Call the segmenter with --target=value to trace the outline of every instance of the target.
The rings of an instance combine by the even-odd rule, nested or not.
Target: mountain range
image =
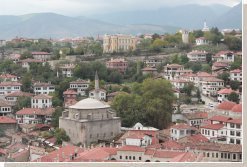
[[[232,8],[221,5],[202,6],[193,4],[182,6],[161,8],[157,10],[153,10],[147,11],[143,10],[135,11],[111,13],[99,15],[95,15],[88,17],[71,17],[53,13],[36,13],[17,16],[5,15],[0,16],[0,39],[9,39],[17,36],[21,37],[38,38],[58,38],[84,36],[97,36],[97,35],[121,33],[130,34],[153,33],[170,33],[175,32],[181,28],[192,29],[202,29],[204,20],[206,20],[209,27],[230,28],[241,28],[242,13],[240,4]]]

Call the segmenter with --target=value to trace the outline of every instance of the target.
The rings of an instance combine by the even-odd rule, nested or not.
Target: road
[[[216,102],[206,96],[205,96],[201,94],[201,98],[204,102],[205,100],[205,105],[206,107],[211,109],[215,108],[218,104],[218,102]],[[211,106],[208,104],[213,104],[213,107],[209,107]]]

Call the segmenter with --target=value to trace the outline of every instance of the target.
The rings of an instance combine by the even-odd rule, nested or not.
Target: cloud
[[[103,13],[114,11],[119,11],[138,10],[143,9],[147,10],[152,9],[156,9],[165,6],[174,6],[178,5],[191,4],[196,3],[194,4],[208,5],[217,3],[226,5],[233,6],[241,2],[241,0],[191,0],[187,1],[183,0],[128,0],[103,0],[105,1],[99,0],[9,0],[1,3],[0,10],[0,14],[11,15],[17,15],[29,13],[50,12],[59,13],[61,14],[74,16],[77,15],[87,15]]]

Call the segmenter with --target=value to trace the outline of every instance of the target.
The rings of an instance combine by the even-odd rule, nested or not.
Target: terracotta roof
[[[52,115],[52,113],[56,110],[53,108],[43,108],[45,109],[37,108],[25,108],[16,112],[16,115]]]
[[[176,141],[172,140],[169,140],[163,143],[161,143],[161,148],[164,149],[169,149],[180,150],[184,149],[184,147]]]
[[[219,115],[216,115],[212,117],[208,120],[215,121],[226,122],[232,118],[228,117],[227,117]]]
[[[242,124],[242,119],[230,119],[232,120],[228,120],[227,123],[241,124]]]
[[[2,74],[1,73],[0,78],[17,78],[17,76],[10,74]]]
[[[194,50],[190,52],[187,54],[192,55],[202,54],[206,55],[208,53],[205,51]]]
[[[234,53],[231,51],[221,51],[216,54],[214,55],[217,56],[224,55],[229,53],[232,54]]]
[[[46,52],[33,52],[30,54],[35,55],[52,55],[50,53]]]
[[[236,69],[229,72],[233,73],[242,73],[242,70],[238,69]]]
[[[229,94],[233,92],[236,92],[230,88],[225,88],[220,90],[219,89],[218,94]]]
[[[0,148],[0,156],[2,154],[6,155],[7,153],[5,149]]]
[[[36,124],[36,126],[35,124],[36,128],[40,129],[46,127],[50,128],[52,126],[50,126],[46,124]]]
[[[176,129],[195,129],[195,127],[191,127],[190,125],[183,123],[179,123],[177,124],[176,124],[172,126],[171,127],[171,128]]]
[[[31,99],[51,99],[53,97],[45,94],[39,94],[35,96]]]
[[[157,71],[157,69],[156,68],[146,67],[141,70],[143,71]]]
[[[20,91],[15,91],[15,92],[7,94],[5,97],[23,97],[24,96],[29,97],[34,96],[32,95],[34,94]]]
[[[67,90],[63,92],[63,95],[77,95],[77,92],[75,90],[71,89],[67,89]]]
[[[200,127],[206,129],[219,130],[225,126],[222,124],[210,124],[208,125],[207,125]]]
[[[241,103],[236,105],[230,110],[233,112],[242,113],[242,104]]]
[[[89,149],[91,150],[86,150],[78,155],[78,158],[76,158],[73,160],[70,161],[75,162],[79,162],[94,161],[98,161],[96,162],[108,160],[111,155],[116,155],[117,153],[117,148],[103,147],[96,147],[98,148]]]
[[[2,82],[1,81],[0,86],[22,86],[22,84],[18,82]]]
[[[171,160],[169,161],[172,162],[194,162],[195,161],[197,157],[194,153],[190,152],[186,152],[182,154],[175,157]]]
[[[183,67],[183,65],[175,64],[167,64],[166,67]]]
[[[145,150],[146,149],[141,147],[135,146],[128,146],[126,145],[121,147],[117,150],[120,151],[126,151],[139,152],[144,152]]]
[[[37,82],[35,84],[34,82],[34,87],[46,87],[55,86],[50,83],[47,83]]]
[[[172,80],[171,82],[182,83],[188,83],[190,82],[185,80],[179,79],[181,80],[177,79],[176,80]]]
[[[183,114],[186,118],[190,120],[193,119],[204,119],[208,118],[208,113],[206,112],[196,112],[192,113],[185,113]]]
[[[13,106],[11,103],[6,100],[4,100],[0,99],[0,107],[9,107]]]
[[[195,76],[200,77],[212,77],[212,75],[206,72],[199,72],[195,74],[197,75]]]
[[[203,81],[208,82],[224,82],[224,80],[213,77],[209,77],[211,78],[204,78]]]
[[[29,59],[24,59],[19,61],[21,62],[34,63],[44,63],[42,62],[44,61],[35,59],[27,58]]]
[[[184,152],[180,152],[170,151],[156,150],[153,156],[153,157],[160,158],[173,158],[179,155],[184,154]]]
[[[70,155],[74,155],[77,151],[77,154],[81,154],[79,153],[83,152],[83,149],[79,147],[71,145],[66,145],[68,146],[65,146],[57,150],[53,151],[46,155],[34,161],[35,162],[54,162],[54,161],[58,162],[62,162],[66,160],[69,160],[70,156]]]
[[[0,116],[0,124],[15,124],[16,122],[16,120],[6,116]]]
[[[224,101],[218,105],[217,108],[217,109],[226,110],[231,110],[236,104],[236,103],[229,101]]]
[[[212,66],[217,67],[228,67],[229,66],[229,62],[216,62],[212,64],[214,65]]]
[[[90,84],[90,81],[88,80],[82,80],[81,79],[74,81],[70,82],[70,84]]]

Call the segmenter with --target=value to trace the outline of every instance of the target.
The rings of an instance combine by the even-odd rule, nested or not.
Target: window
[[[235,132],[234,131],[230,131],[230,135],[233,136],[235,135]]]
[[[128,156],[126,156],[125,158],[127,161],[128,157]]]
[[[210,157],[209,153],[207,153],[207,157]]]
[[[140,158],[139,156],[139,160],[142,160],[141,156]]]
[[[212,153],[212,158],[214,158],[214,153]]]
[[[234,139],[230,139],[230,143],[234,144]]]
[[[236,124],[236,128],[239,129],[240,129],[240,124]]]
[[[119,159],[122,159],[122,156],[120,156]]]
[[[228,155],[228,159],[232,158],[231,157],[229,152]]]
[[[234,124],[232,122],[230,125],[230,128],[234,128]]]
[[[233,154],[233,159],[236,159],[236,154]]]
[[[236,136],[240,136],[239,137],[241,136],[241,132],[236,132]]]
[[[129,157],[130,161],[132,158],[130,155]]]
[[[238,139],[236,139],[236,144],[241,144],[241,141]]]
[[[135,156],[133,156],[133,160],[135,160]]]
[[[216,153],[216,158],[218,158],[218,153]]]

